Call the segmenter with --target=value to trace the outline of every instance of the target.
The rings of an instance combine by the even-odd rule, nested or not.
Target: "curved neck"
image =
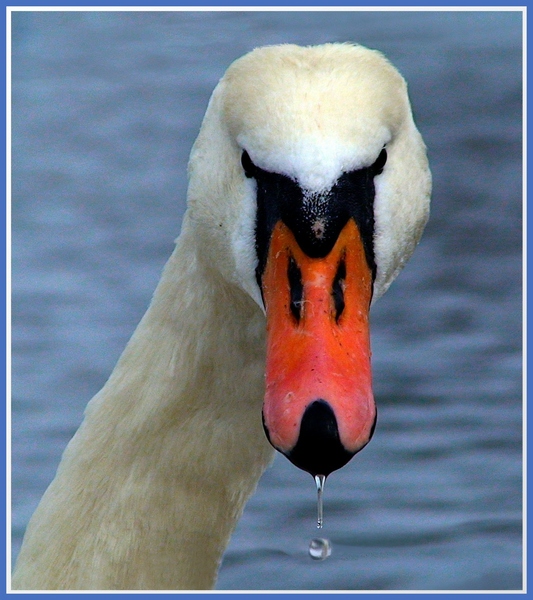
[[[261,413],[264,363],[263,314],[247,296],[218,280],[199,263],[190,244],[184,244],[182,236],[166,267],[152,302],[104,388],[89,402],[83,424],[68,446],[57,473],[29,525],[13,579],[14,589],[207,589],[213,586],[223,551],[246,502],[273,453],[262,432]]]

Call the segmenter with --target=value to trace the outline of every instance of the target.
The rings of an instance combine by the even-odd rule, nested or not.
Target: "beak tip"
[[[289,450],[278,449],[296,466],[314,476],[319,475],[327,476],[332,472],[341,468],[360,450],[365,446],[368,441],[354,451],[347,450],[341,441],[335,414],[329,403],[321,398],[308,405],[302,418],[298,439],[293,448]],[[263,418],[264,428],[268,439],[272,443],[268,429]]]

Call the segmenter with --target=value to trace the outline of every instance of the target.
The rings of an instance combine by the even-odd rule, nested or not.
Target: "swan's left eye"
[[[372,166],[372,170],[374,174],[374,176],[378,175],[382,173],[387,160],[387,153],[385,148],[383,148],[374,164]]]
[[[250,178],[254,177],[257,171],[257,167],[255,166],[246,150],[244,150],[242,154],[241,161],[246,177]]]

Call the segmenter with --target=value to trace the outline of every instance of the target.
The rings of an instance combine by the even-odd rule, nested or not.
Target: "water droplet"
[[[330,556],[332,551],[331,543],[328,539],[322,538],[316,538],[311,541],[309,547],[309,555],[315,560],[324,560]]]
[[[326,477],[323,475],[316,475],[315,479],[317,490],[317,507],[318,511],[317,518],[317,528],[321,529],[323,526],[323,491],[325,483]]]

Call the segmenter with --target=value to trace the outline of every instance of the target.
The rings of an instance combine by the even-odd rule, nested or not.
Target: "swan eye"
[[[385,148],[383,148],[375,162],[372,166],[372,170],[374,174],[374,176],[381,174],[387,161],[387,153]]]
[[[253,178],[257,171],[257,167],[255,166],[246,150],[244,150],[241,157],[241,163],[247,178]]]

